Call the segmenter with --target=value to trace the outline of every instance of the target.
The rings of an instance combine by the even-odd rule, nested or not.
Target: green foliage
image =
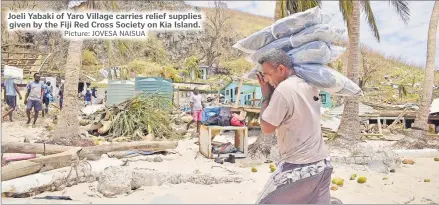
[[[168,63],[169,59],[166,51],[162,42],[157,39],[153,37],[149,37],[147,41],[140,43],[141,46],[137,45],[138,49],[143,49],[143,53],[145,57],[154,62],[159,62],[163,64]]]
[[[223,65],[223,66],[233,73],[237,74],[241,74],[246,72],[248,71],[254,66],[253,63],[252,63],[248,61],[243,58],[240,58],[235,60],[226,62]]]
[[[160,76],[162,68],[161,70],[161,68],[162,66],[154,62],[145,61],[143,60],[137,59],[132,61],[127,64],[126,68],[131,71],[132,70],[136,72],[138,74],[148,76],[153,76],[157,77]]]
[[[174,68],[170,66],[167,66],[163,67],[160,74],[163,78],[170,79],[174,82],[182,82],[182,78],[179,76],[178,72],[179,71]]]
[[[201,73],[199,69],[199,65],[200,59],[198,57],[194,56],[190,56],[184,60],[184,65],[185,69],[189,74],[190,77],[190,74],[193,70],[195,73],[195,81],[196,81],[200,78],[201,74]]]
[[[95,65],[99,63],[98,59],[97,58],[95,53],[91,51],[86,49],[86,50],[83,51],[82,56],[82,65],[87,65],[85,66],[91,65]]]

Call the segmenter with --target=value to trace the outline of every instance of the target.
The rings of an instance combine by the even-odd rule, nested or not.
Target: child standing
[[[90,89],[87,89],[85,96],[85,106],[92,104],[91,103],[91,99],[92,93],[91,95]]]

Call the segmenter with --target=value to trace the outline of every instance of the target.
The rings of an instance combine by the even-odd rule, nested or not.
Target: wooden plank
[[[78,155],[81,159],[85,158],[93,160],[99,159],[101,155],[110,152],[120,151],[133,150],[141,150],[154,151],[170,149],[175,149],[178,145],[178,141],[139,141],[137,142],[127,142],[115,143],[103,145],[87,147],[82,148]]]
[[[1,181],[5,181],[16,178],[29,175],[35,173],[39,172],[43,167],[44,165],[42,164],[26,160],[24,161],[13,162],[3,167],[2,166],[1,177]]]
[[[12,142],[4,142],[6,143],[2,143],[1,150],[2,148],[2,153],[15,153],[34,154],[38,154],[49,155],[54,154],[61,153],[67,150],[74,148],[76,147],[72,147],[66,146],[47,144],[37,143],[32,143]]]

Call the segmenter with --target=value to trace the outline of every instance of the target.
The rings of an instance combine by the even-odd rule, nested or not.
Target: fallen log
[[[174,141],[142,141],[138,142],[125,142],[108,144],[89,147],[85,147],[77,154],[80,159],[88,158],[86,159],[94,160],[99,159],[101,155],[111,152],[122,151],[132,151],[136,150],[153,151],[159,151],[169,149],[174,149],[178,146],[178,142]]]
[[[3,167],[2,167],[2,181],[16,178],[24,176],[38,172],[43,172],[64,167],[71,165],[73,161],[76,161],[77,157],[77,152],[82,148],[74,148],[64,152],[47,156],[36,158],[11,163]]]
[[[60,153],[70,149],[75,148],[75,147],[57,145],[38,143],[33,143],[11,142],[5,142],[7,143],[2,143],[1,150],[2,148],[2,153],[13,153],[34,154],[39,154],[48,155]]]
[[[43,167],[45,165],[27,160],[23,161],[13,162],[3,167],[2,166],[1,177],[1,181],[6,181],[12,179],[18,178],[19,177],[28,175],[39,172]]]

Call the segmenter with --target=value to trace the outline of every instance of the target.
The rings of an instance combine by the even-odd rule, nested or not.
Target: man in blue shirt
[[[35,127],[35,124],[38,117],[39,111],[42,111],[42,104],[44,92],[45,87],[46,87],[44,83],[40,81],[41,77],[39,73],[35,73],[34,76],[34,81],[30,82],[27,86],[26,88],[27,90],[24,103],[26,104],[26,112],[28,120],[26,124],[30,124],[31,119],[30,114],[33,107],[34,109],[34,114],[33,127]]]
[[[45,105],[45,109],[43,110],[42,115],[44,118],[45,114],[48,114],[49,106],[49,105],[53,98],[53,91],[50,80],[46,83],[46,85],[43,97],[43,104]]]
[[[14,78],[9,78],[4,81],[4,100],[9,107],[8,111],[2,116],[2,120],[3,119],[7,116],[9,116],[9,119],[12,123],[12,117],[14,109],[15,111],[16,105],[16,97],[18,92],[19,98],[21,101],[22,97]]]
[[[87,89],[85,96],[85,106],[92,104],[91,103],[91,99],[92,95],[89,89]]]

